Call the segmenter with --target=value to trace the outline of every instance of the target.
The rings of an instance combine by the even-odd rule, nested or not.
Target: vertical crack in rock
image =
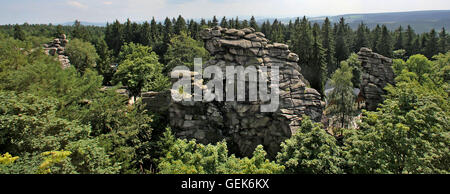
[[[242,102],[191,102],[183,101],[179,102],[171,101],[169,108],[170,125],[178,138],[195,139],[200,143],[207,144],[225,140],[227,141],[230,151],[238,156],[251,156],[257,146],[261,144],[267,150],[269,157],[273,158],[280,149],[280,144],[291,136],[300,125],[303,115],[308,115],[315,121],[320,122],[324,106],[320,93],[313,89],[307,87],[308,84],[300,72],[300,68],[297,63],[299,56],[289,50],[288,45],[277,43],[270,44],[265,35],[249,27],[241,30],[216,27],[211,29],[206,29],[201,32],[201,36],[205,42],[205,47],[214,58],[204,64],[204,67],[215,65],[221,67],[225,73],[225,66],[242,66],[247,67],[252,65],[256,67],[263,66],[270,68],[275,66],[279,67],[280,104],[278,110],[272,113],[264,113],[260,111],[262,101],[252,102],[248,101],[248,80],[246,80],[246,101]],[[192,88],[199,87],[204,91],[209,89],[204,85],[209,81],[204,79],[202,83],[194,83]],[[195,77],[193,71],[190,76]],[[271,81],[268,80],[268,87]]]
[[[371,111],[375,111],[379,104],[381,104],[384,100],[383,96],[387,92],[383,89],[389,84],[394,85],[395,83],[394,79],[395,77],[392,67],[392,59],[383,56],[379,54],[375,53],[371,50],[367,48],[361,48],[358,54],[359,58],[361,62],[362,70],[362,75],[361,90],[362,94],[365,99],[366,103],[366,109]]]

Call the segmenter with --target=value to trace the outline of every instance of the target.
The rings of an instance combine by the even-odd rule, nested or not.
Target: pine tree
[[[175,34],[180,35],[182,31],[183,32],[187,32],[186,26],[186,22],[184,18],[180,15],[179,15],[177,20],[176,21],[174,28],[174,30]]]
[[[327,67],[325,49],[323,49],[320,36],[321,31],[320,26],[316,23],[315,22],[312,33],[313,37],[313,41],[314,41],[312,49],[311,66],[312,72],[315,72],[316,75],[315,78],[311,84],[312,87],[317,89],[321,94],[324,94],[324,88],[327,78]]]
[[[270,41],[271,38],[271,25],[269,21],[267,19],[267,21],[263,23],[261,30],[262,34],[263,32]]]
[[[132,37],[131,41],[137,43],[139,43],[141,40],[141,29],[142,25],[140,25],[135,22],[133,22],[131,26],[132,33]]]
[[[428,35],[428,38],[426,42],[425,40],[424,52],[425,56],[429,58],[430,59],[439,52],[438,47],[438,39],[436,31],[433,28]]]
[[[236,26],[234,18],[230,18],[232,19],[228,20],[229,26],[231,28],[236,28]]]
[[[393,55],[392,43],[392,39],[390,34],[386,26],[387,25],[383,25],[381,35],[377,43],[377,51],[378,53],[387,57],[392,57]]]
[[[368,47],[369,45],[369,43],[368,38],[366,33],[367,31],[367,26],[363,23],[361,22],[358,27],[356,34],[356,37],[355,44],[353,52],[357,52],[363,47]]]
[[[381,35],[381,28],[377,23],[377,25],[374,29],[371,34],[371,48],[373,51],[374,52],[379,52],[378,49],[378,44],[377,46],[380,37]]]
[[[419,48],[417,53],[423,53],[424,55],[426,47],[426,46],[428,39],[428,33],[424,33],[423,35],[422,33],[419,40],[420,44],[418,44]]]
[[[226,17],[224,16],[221,21],[220,26],[224,28],[229,28],[229,27]]]
[[[239,29],[241,29],[242,28],[241,23],[239,20],[239,17],[236,17],[235,24],[234,28]]]
[[[272,25],[271,37],[270,37],[273,42],[277,42],[281,43],[284,42],[284,36],[282,28],[282,25],[277,21],[279,20],[275,19]]]
[[[404,38],[403,29],[401,25],[396,31],[397,35],[396,36],[396,41],[394,46],[394,50],[397,50],[404,49]]]
[[[123,35],[123,39],[125,43],[133,42],[134,36],[134,34],[131,20],[129,19],[128,18],[125,24],[124,23]]]
[[[25,40],[25,34],[21,28],[17,23],[14,27],[14,39],[20,40],[23,41]]]
[[[197,22],[196,22],[192,19],[189,21],[188,30],[190,32],[190,36],[196,40],[200,39],[198,35],[198,34],[200,30],[200,29]]]
[[[218,21],[216,17],[217,16],[213,16],[213,20],[211,25],[213,25],[210,27],[214,27],[218,26]]]
[[[153,17],[150,24],[150,32],[152,43],[151,41],[150,45],[153,49],[155,47],[157,42],[160,41],[160,36],[158,28],[158,24],[156,22],[155,18]]]
[[[355,95],[353,94],[352,73],[352,69],[346,61],[343,61],[341,64],[339,69],[332,75],[331,82],[331,86],[334,88],[329,97],[329,105],[326,110],[327,114],[335,118],[336,122],[336,126],[343,128],[348,128],[356,110],[355,103]]]
[[[88,39],[88,35],[86,29],[82,26],[80,21],[76,20],[74,23],[73,27],[72,36],[74,38],[82,39],[86,41],[90,41]]]
[[[322,43],[323,47],[325,50],[325,59],[327,66],[328,74],[326,75],[331,76],[332,74],[337,68],[335,56],[335,53],[333,31],[330,21],[327,16],[322,26]]]
[[[241,23],[241,28],[248,28],[249,27],[249,23],[248,20],[243,20],[242,25]],[[283,27],[282,25],[281,27]]]
[[[286,29],[285,28],[284,38],[285,36],[285,41],[287,44],[291,44],[292,41],[291,40],[292,35],[293,31],[293,25],[292,20],[290,20]]]
[[[335,58],[337,59],[337,63],[339,63],[339,62],[347,59],[350,53],[349,54],[349,50],[346,38],[346,34],[347,26],[346,26],[344,18],[341,18],[339,23],[337,27],[336,33],[335,48]]]
[[[416,54],[421,53],[422,51],[422,45],[421,40],[422,40],[421,36],[417,36],[414,40],[414,44],[412,44],[416,46],[414,47],[413,48],[413,53]]]
[[[119,21],[117,20],[112,24],[108,24],[106,28],[105,39],[106,42],[109,48],[113,50],[114,56],[118,56],[119,53],[123,44],[123,28]]]
[[[95,46],[99,58],[95,67],[99,74],[103,76],[103,81],[102,85],[111,85],[110,80],[111,82],[114,72],[114,68],[111,66],[113,62],[112,59],[113,55],[113,51],[108,49],[108,47],[105,40],[103,39],[99,39]]]
[[[298,62],[300,66],[307,66],[310,61],[311,54],[312,50],[313,41],[310,23],[309,22],[306,18],[304,16],[301,22],[297,28],[296,26],[296,32],[294,35],[293,46],[293,51],[300,56],[301,56],[299,62]],[[305,75],[306,73],[302,74]]]
[[[140,35],[140,40],[137,42],[145,46],[151,46],[151,45],[153,41],[152,39],[151,28],[150,24],[146,21],[145,21],[141,28]]]
[[[61,35],[65,34],[64,29],[63,31],[63,26],[61,25],[57,25],[55,35],[54,33],[54,37],[61,37]]]
[[[441,32],[439,34],[439,41],[438,43],[439,53],[443,53],[443,54],[447,53],[448,49],[448,36],[446,31],[445,28],[442,28]]]
[[[167,53],[166,52],[170,43],[171,38],[174,32],[172,23],[169,18],[166,18],[165,20],[164,27],[164,31],[163,42],[160,51],[161,54]],[[165,63],[163,64],[167,64],[166,60]]]
[[[200,22],[200,26],[203,27],[207,26],[206,20],[202,18]]]
[[[406,54],[407,56],[411,56],[411,55],[415,54],[415,48],[414,44],[415,38],[415,33],[411,26],[409,25],[408,25],[406,33],[406,41],[405,46]]]
[[[251,28],[256,29],[254,30],[259,31],[260,30],[258,25],[254,16],[252,16],[250,20],[250,24],[249,24]]]

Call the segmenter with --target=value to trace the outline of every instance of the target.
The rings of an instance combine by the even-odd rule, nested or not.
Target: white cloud
[[[68,1],[67,4],[73,7],[79,8],[83,9],[88,7],[87,6],[77,1]]]
[[[103,4],[106,5],[112,5],[114,3],[110,1],[104,1]]]

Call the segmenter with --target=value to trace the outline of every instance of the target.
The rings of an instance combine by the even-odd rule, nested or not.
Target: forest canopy
[[[257,23],[253,16],[249,21],[230,18],[194,21],[179,17],[158,22],[154,19],[141,23],[131,21],[107,23],[106,27],[86,26],[77,21],[71,26],[26,24],[0,26],[0,174],[118,174],[158,173],[165,174],[277,174],[285,173],[316,174],[378,174],[408,174],[437,173],[448,174],[450,170],[450,110],[449,103],[450,81],[450,67],[449,36],[444,28],[421,34],[415,33],[411,26],[400,27],[394,31],[389,31],[385,25],[378,25],[371,29],[363,23],[354,31],[343,18],[338,23],[332,23],[326,18],[322,24],[312,23],[305,17],[286,23],[278,21]],[[323,94],[326,81],[330,81],[337,88],[329,98],[337,103],[327,108],[327,112],[340,118],[342,122],[333,134],[322,123],[315,123],[305,116],[299,129],[288,139],[281,144],[281,150],[275,158],[269,158],[263,146],[258,146],[251,157],[241,158],[230,152],[226,141],[205,145],[192,140],[177,139],[171,131],[166,117],[147,110],[141,100],[133,104],[128,103],[129,98],[138,97],[144,92],[152,91],[165,92],[170,86],[168,73],[176,65],[182,64],[192,68],[194,58],[210,59],[199,34],[202,29],[219,25],[226,28],[243,28],[250,27],[265,34],[270,41],[288,44],[293,52],[300,56],[299,66],[311,86]],[[392,58],[396,84],[387,86],[385,100],[376,111],[356,110],[352,89],[360,85],[361,67],[356,54],[363,47],[367,47],[380,54]],[[64,70],[55,58],[44,53],[42,45],[65,33],[70,41],[64,50],[72,65]],[[361,116],[356,130],[350,124],[356,116]],[[124,95],[115,91],[126,87],[130,94]]]

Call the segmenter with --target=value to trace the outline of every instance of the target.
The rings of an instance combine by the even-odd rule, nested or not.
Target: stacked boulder
[[[372,50],[368,48],[361,48],[358,54],[359,58],[361,62],[362,69],[362,73],[361,92],[366,102],[366,109],[371,111],[375,111],[379,105],[384,101],[383,96],[387,93],[384,89],[388,84],[395,85],[395,76],[392,67],[392,59],[388,58],[376,53],[372,52]]]
[[[205,144],[226,140],[230,151],[239,156],[250,156],[258,145],[263,145],[267,151],[269,156],[273,158],[280,149],[280,144],[285,140],[291,137],[300,126],[303,115],[308,115],[315,121],[320,122],[324,106],[321,96],[316,90],[307,87],[308,83],[300,73],[300,68],[297,62],[300,58],[289,50],[288,45],[276,43],[270,44],[263,33],[257,32],[251,28],[246,28],[241,30],[217,27],[210,29],[206,29],[201,32],[201,36],[205,42],[205,46],[214,58],[203,64],[204,68],[213,65],[222,68],[224,73],[227,66],[241,66],[246,67],[251,66],[271,68],[275,66],[279,68],[279,108],[274,112],[265,113],[261,111],[261,105],[266,104],[260,101],[253,102],[248,100],[241,102],[218,101],[206,102],[185,101],[177,102],[172,99],[169,109],[171,127],[178,138],[195,139],[199,142]],[[205,84],[209,80],[198,80],[193,82],[193,87],[199,87],[204,91],[209,89]],[[246,80],[246,96],[248,97],[248,86],[250,80]],[[190,72],[193,79],[198,72]],[[272,84],[267,80],[268,86]]]
[[[55,39],[51,42],[43,45],[45,53],[48,55],[55,56],[57,56],[60,62],[63,69],[70,67],[70,62],[68,56],[67,56],[64,54],[65,48],[69,41],[67,39],[65,34],[62,34],[60,37]]]

